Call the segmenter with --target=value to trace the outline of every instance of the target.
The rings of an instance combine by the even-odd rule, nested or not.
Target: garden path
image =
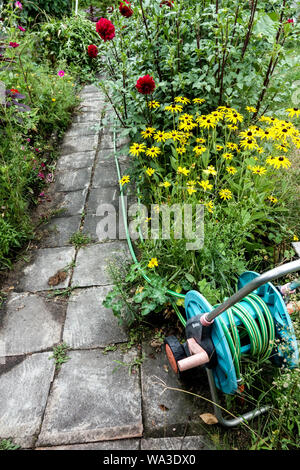
[[[157,449],[178,450],[211,449],[212,445],[199,414],[211,411],[210,405],[194,396],[168,389],[163,392],[162,381],[170,387],[183,387],[171,370],[161,349],[154,349],[146,340],[142,347],[125,348],[128,342],[128,332],[119,326],[111,311],[103,307],[102,301],[111,287],[112,281],[106,270],[108,260],[115,255],[129,257],[125,240],[102,241],[97,238],[96,227],[101,218],[97,213],[97,207],[103,203],[118,205],[118,180],[112,152],[113,146],[111,129],[99,125],[104,112],[112,113],[100,91],[90,84],[81,91],[81,104],[62,143],[52,191],[56,216],[50,220],[39,246],[32,250],[31,256],[2,307],[0,314],[0,373],[1,377],[0,422],[0,439],[10,439],[25,449],[93,449],[114,450]],[[67,359],[57,371],[52,355],[53,347],[63,342],[68,345]],[[89,244],[77,248],[70,243],[70,237],[79,230],[92,236]],[[140,366],[130,375],[128,365],[144,356]],[[122,164],[126,165],[126,157],[121,157]]]

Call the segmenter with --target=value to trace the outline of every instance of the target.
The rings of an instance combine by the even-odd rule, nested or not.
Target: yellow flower
[[[233,108],[229,110],[225,116],[225,119],[229,122],[235,124],[236,124],[243,121],[243,116],[234,109]]]
[[[148,105],[150,109],[155,109],[159,107],[160,107],[160,103],[158,101],[152,100],[153,101],[149,101]]]
[[[124,175],[120,181],[119,181],[122,186],[125,184],[130,182],[130,176],[128,175]]]
[[[296,117],[299,117],[300,115],[300,109],[298,108],[289,108],[285,110],[289,113],[289,117],[294,117],[296,114]]]
[[[275,147],[279,150],[286,152],[288,152],[288,147],[282,144],[276,144]]]
[[[256,108],[251,106],[247,106],[246,109],[247,111],[253,113],[257,112],[257,109]]]
[[[273,166],[274,168],[279,169],[282,167],[283,168],[287,168],[291,166],[291,163],[287,157],[283,156],[279,156],[277,157],[269,158],[267,162],[269,164]]]
[[[208,180],[203,180],[200,182],[198,182],[198,183],[203,189],[205,192],[208,188],[210,191],[213,187],[213,186]]]
[[[180,96],[176,96],[178,97],[175,97],[174,101],[177,103],[188,104],[190,103],[190,100],[188,98]]]
[[[181,155],[185,153],[186,153],[186,148],[184,147],[177,147],[176,149],[178,154]]]
[[[52,102],[55,102],[57,100],[54,98],[52,98]]]
[[[195,104],[201,104],[205,102],[205,99],[199,98],[194,98],[193,101]]]
[[[168,138],[168,133],[163,131],[157,131],[154,135],[154,140],[158,141],[159,142],[165,142]]]
[[[157,156],[161,153],[161,149],[159,147],[153,146],[152,147],[147,149],[146,154],[146,155],[151,157],[154,158],[159,157]]]
[[[155,128],[153,128],[149,127],[144,130],[146,131],[142,131],[141,134],[145,140],[146,139],[152,137],[155,131]]]
[[[150,168],[148,167],[146,171],[146,173],[148,176],[152,176],[155,172],[156,171],[152,168]]]
[[[278,201],[279,200],[275,197],[271,195],[269,196],[268,197],[268,198],[270,201],[271,202],[274,204],[276,204]]]
[[[213,213],[214,207],[214,203],[211,201],[207,202],[204,203],[204,204],[206,208],[209,211],[207,212]]]
[[[242,148],[252,150],[258,147],[257,143],[255,139],[250,137],[251,138],[244,139],[246,140],[241,140],[240,145]]]
[[[135,156],[139,156],[140,153],[144,153],[146,150],[146,145],[144,143],[138,144],[140,143],[133,143],[130,147],[130,153]]]
[[[228,124],[227,127],[231,130],[236,131],[234,130],[238,130],[238,127],[234,125],[230,124]]]
[[[197,146],[193,148],[193,152],[194,151],[196,155],[200,155],[206,151],[206,147],[201,146]]]
[[[250,167],[250,171],[251,170],[253,174],[256,174],[260,176],[266,173],[266,171],[267,171],[265,167],[261,166],[253,166],[255,167]]]
[[[183,111],[183,107],[180,105],[174,103],[165,107],[165,110],[168,111],[172,112],[173,114],[175,113],[179,113]]]
[[[226,166],[226,171],[230,174],[234,175],[237,171],[237,170],[236,168],[232,166],[228,166],[227,168]]]
[[[203,170],[203,173],[210,175],[211,175],[215,176],[217,173],[217,171],[216,171],[214,166],[211,165],[206,168],[208,169]]]
[[[184,167],[180,167],[180,165],[177,169],[177,173],[180,174],[182,174],[186,176],[190,173],[190,170],[188,170]]]
[[[232,199],[232,192],[228,189],[223,189],[219,191],[220,198],[224,200],[227,200]]]
[[[204,116],[200,115],[196,120],[201,128],[209,129],[210,128],[215,128],[216,126],[216,124],[215,119],[208,115],[209,116],[202,115]]]
[[[223,149],[223,146],[221,145],[216,145],[216,150],[219,151]]]
[[[195,190],[194,186],[189,186],[187,189],[188,193],[191,195],[196,192],[196,188]]]
[[[236,143],[228,142],[227,141],[226,147],[227,147],[231,150],[238,150],[238,145]]]
[[[165,133],[168,135],[168,139],[173,139],[175,141],[180,141],[180,140],[182,136],[181,134],[183,134],[175,130]]]
[[[172,186],[170,185],[172,184],[167,181],[164,182],[159,185],[166,188],[168,188],[170,186]]]
[[[151,258],[151,259],[148,264],[149,269],[150,268],[153,268],[158,266],[158,263],[157,258]]]
[[[223,158],[227,160],[231,160],[233,158],[233,154],[228,152],[227,153],[223,153],[222,156]]]
[[[299,241],[299,239],[297,235],[294,235],[293,237],[293,241],[297,241],[295,242]]]
[[[190,186],[194,186],[198,183],[194,180],[189,180],[188,182],[187,180],[187,185]]]

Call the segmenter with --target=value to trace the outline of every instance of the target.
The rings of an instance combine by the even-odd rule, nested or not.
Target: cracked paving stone
[[[43,237],[41,241],[41,247],[45,248],[56,247],[60,247],[64,246],[71,245],[70,238],[73,234],[78,232],[81,224],[81,216],[72,216],[70,217],[66,217],[54,218],[46,225],[42,227]]]
[[[10,439],[16,444],[22,447],[27,448],[33,447],[40,428],[49,392],[51,382],[53,379],[55,367],[53,360],[49,360],[50,353],[48,352],[31,355],[27,357],[17,358],[7,358],[5,365],[0,365],[1,385],[0,416],[0,433],[1,439]]]
[[[79,251],[77,256],[76,265],[74,269],[72,281],[72,286],[80,287],[112,285],[112,280],[108,268],[110,262],[122,263],[130,257],[128,248],[125,242],[116,241],[114,242],[110,242],[82,247]]]
[[[60,209],[62,214],[66,216],[81,215],[83,214],[87,193],[87,188],[82,190],[69,192],[60,192],[55,194],[56,200],[56,206]]]
[[[61,147],[60,154],[62,156],[73,153],[89,151],[96,151],[98,142],[98,135],[90,136],[82,136],[78,135],[72,137],[64,138],[63,143]]]
[[[77,153],[69,155],[65,155],[59,158],[56,166],[56,170],[60,171],[71,170],[75,170],[85,168],[92,167],[95,158],[95,154],[94,150],[89,152],[85,152]]]
[[[64,136],[66,140],[70,137],[79,136],[83,136],[95,135],[99,133],[99,124],[87,123],[80,123],[82,124],[77,123],[73,123]]]
[[[0,314],[0,344],[4,344],[6,356],[12,356],[31,353],[45,350],[52,347],[59,342],[66,309],[66,304],[62,301],[57,301],[38,295],[27,293],[18,294],[13,292],[6,301]]]
[[[87,189],[90,183],[92,168],[88,166],[88,168],[60,171],[57,172],[55,178],[55,190],[59,192],[65,192],[69,191],[71,192],[80,190]]]
[[[24,268],[22,277],[18,286],[18,290],[20,293],[20,290],[33,292],[51,290],[52,288],[48,283],[49,278],[55,275],[58,271],[66,269],[73,261],[75,254],[75,247],[66,247],[60,248],[47,248],[36,250],[33,262]],[[68,270],[66,279],[54,288],[65,288],[68,284],[70,274]]]
[[[113,314],[112,310],[104,307],[103,304],[107,294],[112,290],[112,286],[101,287],[78,290],[71,295],[68,305],[63,338],[66,343],[74,349],[84,349],[98,347],[104,347],[110,344],[114,344],[128,341],[128,336],[125,331],[125,329],[118,325],[118,320]]]
[[[139,381],[139,373],[129,374],[128,367],[119,363],[128,364],[135,360],[136,352],[132,350],[125,354],[118,351],[110,351],[107,355],[98,350],[69,351],[70,359],[62,365],[60,372],[55,381],[49,398],[42,427],[37,446],[60,445],[89,442],[124,439],[140,437],[143,431],[141,411],[141,401]]]

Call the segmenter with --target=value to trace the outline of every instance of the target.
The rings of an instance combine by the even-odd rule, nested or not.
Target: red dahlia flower
[[[115,36],[115,28],[113,24],[108,19],[104,18],[100,18],[100,19],[96,24],[96,30],[100,36],[105,42],[108,40],[112,40]]]
[[[143,76],[145,77],[141,77],[137,80],[136,87],[139,93],[144,94],[151,94],[154,90],[156,86],[153,77],[152,77],[148,75]]]
[[[120,2],[119,6],[119,10],[122,16],[126,17],[127,18],[131,17],[133,13],[133,10],[131,9],[131,5],[129,1],[125,0],[125,4],[124,2]]]
[[[171,8],[173,8],[174,4],[173,6],[174,1],[172,0],[171,1],[167,0],[164,0],[160,2],[160,7],[162,7],[162,5],[166,5],[170,7]]]
[[[88,55],[92,58],[96,58],[98,54],[98,50],[97,46],[93,45],[89,45],[87,51],[88,51]]]

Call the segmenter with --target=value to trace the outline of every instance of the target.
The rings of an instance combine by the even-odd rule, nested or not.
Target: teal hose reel
[[[196,291],[189,291],[185,297],[186,333],[187,341],[183,345],[173,336],[165,338],[165,345],[166,353],[172,369],[180,375],[186,371],[195,367],[205,367],[207,371],[213,400],[215,404],[215,412],[220,423],[228,427],[238,424],[245,419],[250,419],[266,411],[267,407],[254,410],[236,419],[224,419],[218,406],[217,389],[226,394],[235,394],[242,382],[240,363],[244,356],[256,357],[262,361],[268,359],[278,366],[285,366],[291,369],[297,367],[299,362],[299,353],[293,325],[282,292],[288,292],[287,285],[281,289],[274,286],[270,281],[286,274],[300,270],[300,259],[270,271],[262,275],[249,271],[241,275],[238,281],[238,292],[231,297],[225,300],[223,304],[213,307],[202,294]],[[299,282],[290,283],[290,291],[299,286]]]

